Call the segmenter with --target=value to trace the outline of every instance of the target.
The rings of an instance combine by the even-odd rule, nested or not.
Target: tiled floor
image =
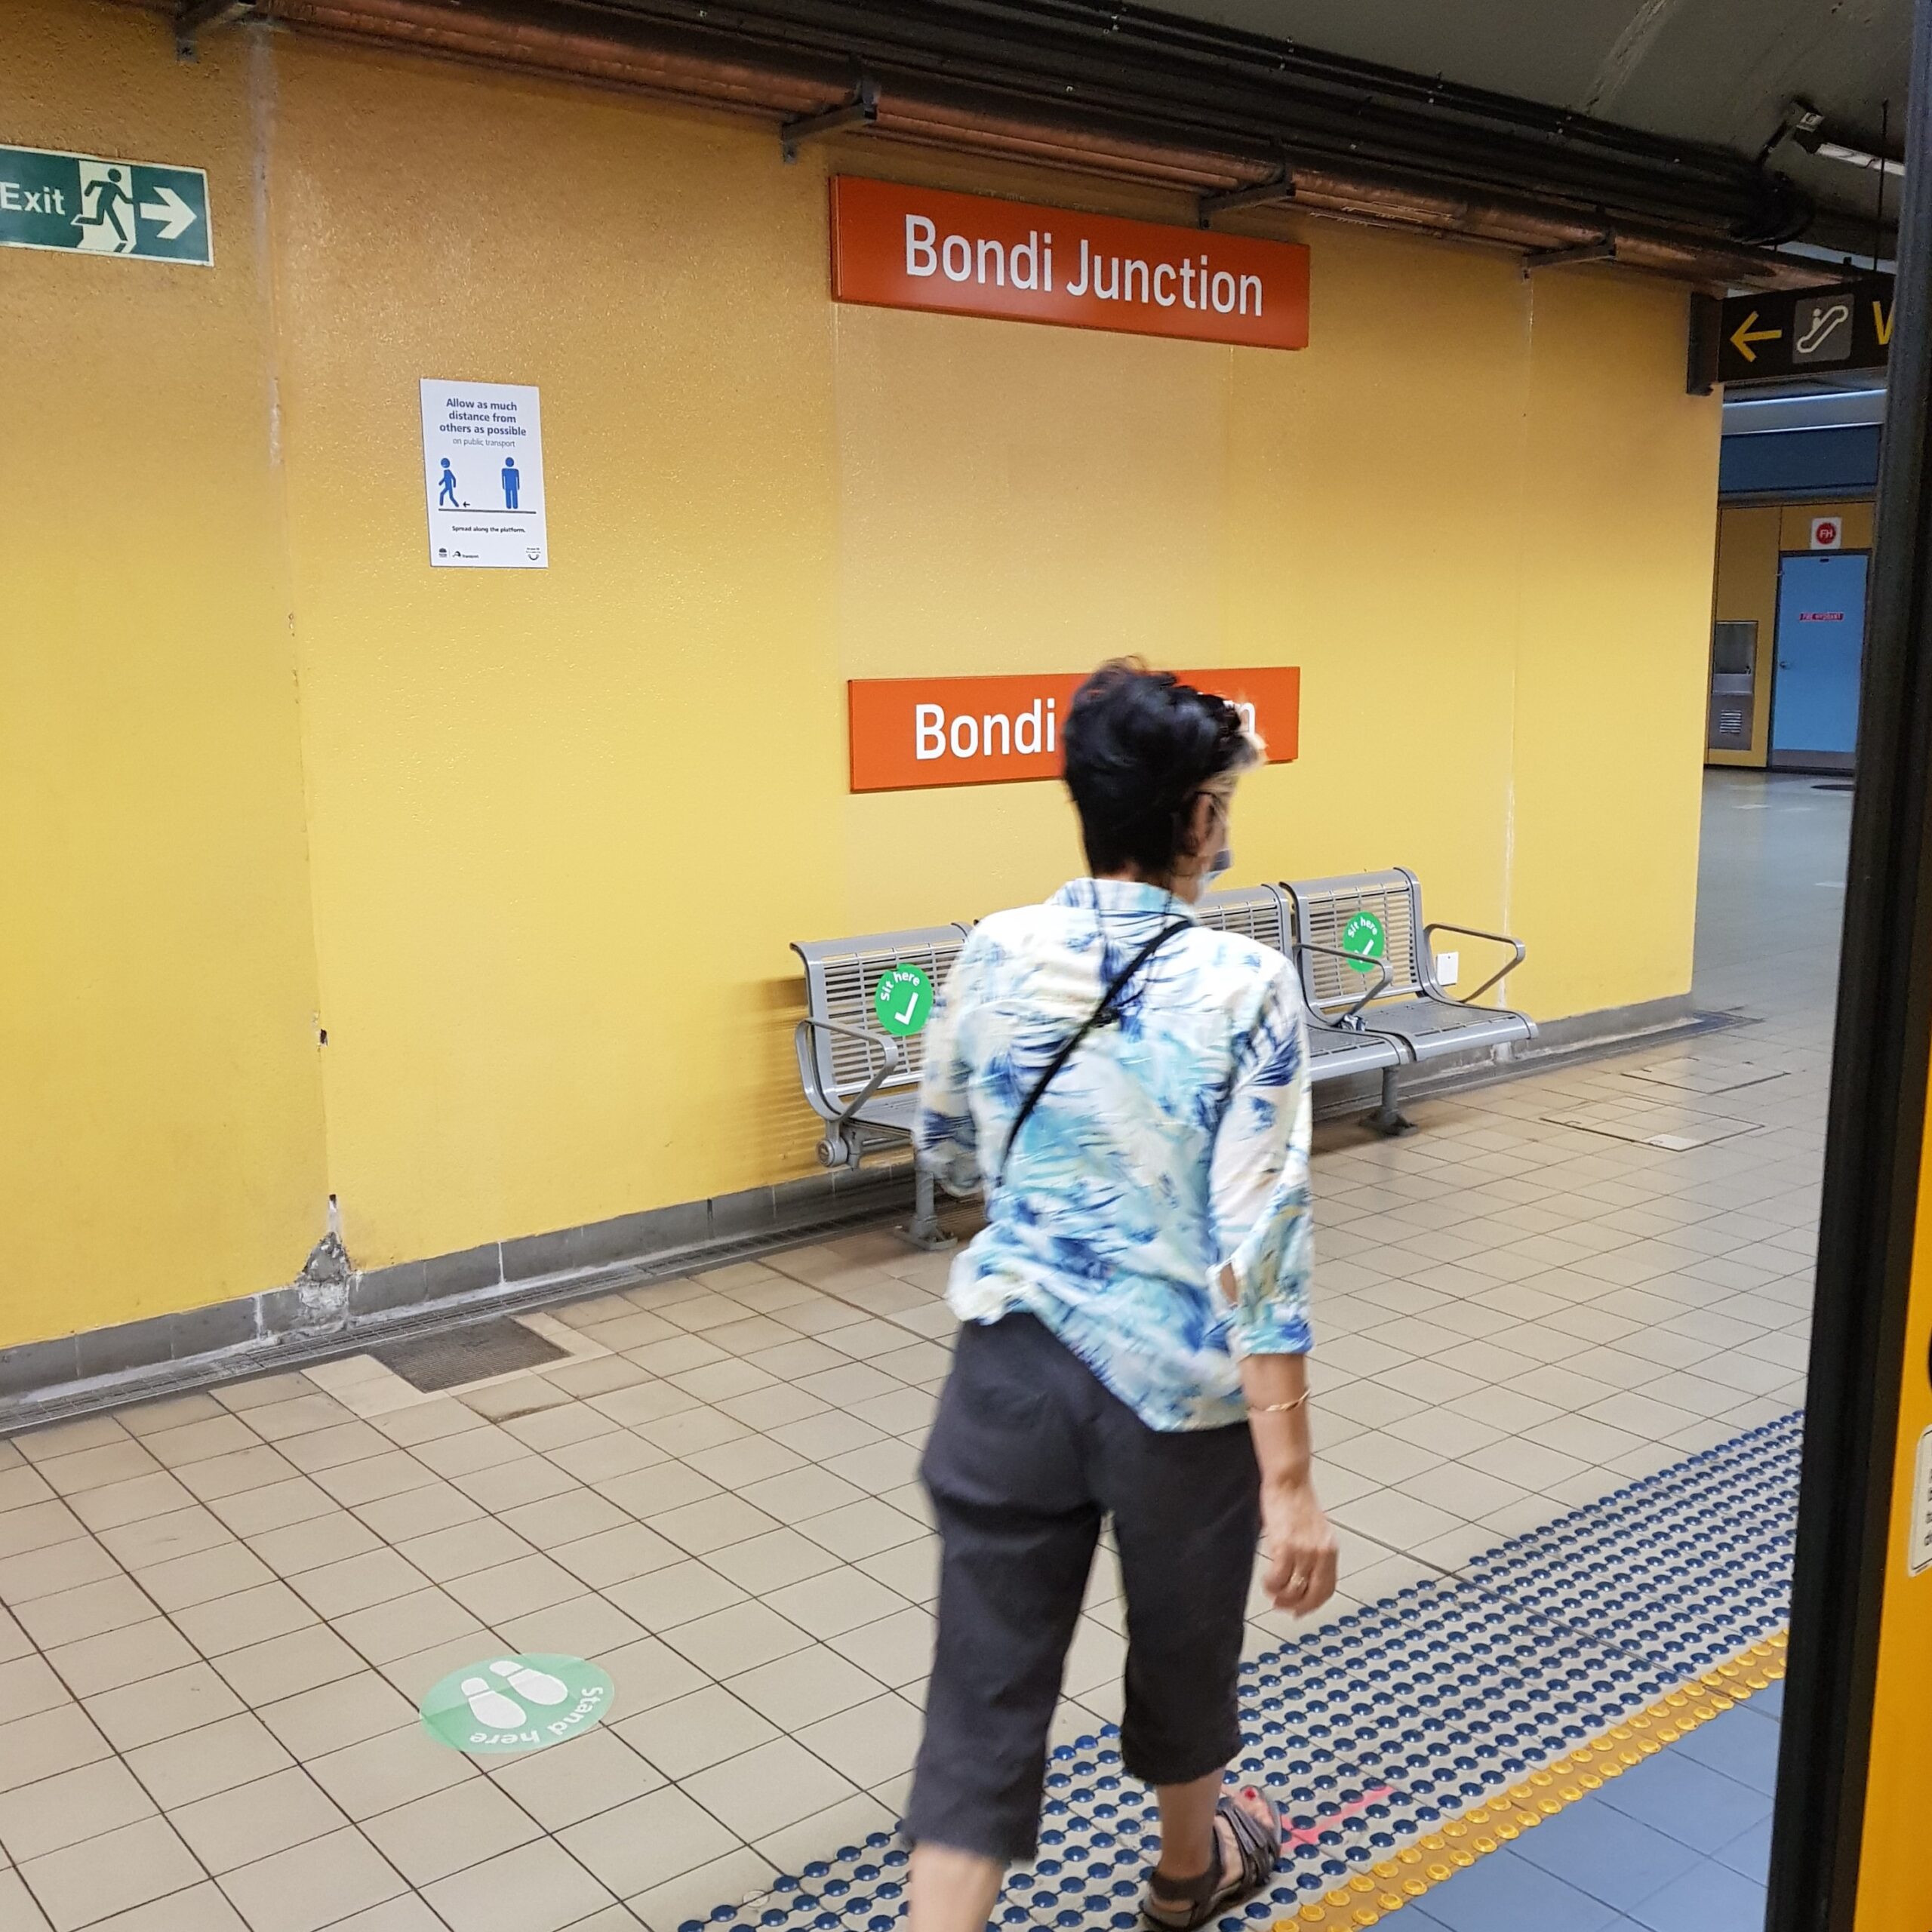
[[[660,1932],[891,1822],[915,1744],[935,1562],[915,1463],[947,1358],[943,1266],[879,1234],[559,1309],[572,1358],[456,1395],[424,1398],[367,1357],[48,1429],[0,1447],[0,1929],[115,1931],[607,1932],[641,1923]],[[1317,1291],[1321,1484],[1346,1538],[1343,1609],[1460,1567],[1506,1538],[1796,1407],[1801,1383],[1846,800],[1798,781],[1724,777],[1709,790],[1698,990],[1758,1023],[1675,1048],[1538,1076],[1415,1109],[1426,1131],[1395,1143],[1328,1129],[1315,1165],[1321,1260]],[[566,1746],[521,1758],[472,1761],[425,1735],[414,1703],[447,1671],[510,1651],[593,1657],[617,1687],[611,1721]],[[1065,1735],[1116,1715],[1121,1648],[1114,1575],[1103,1561],[1069,1667]],[[1291,1628],[1258,1615],[1252,1649],[1266,1652]]]
[[[1782,1685],[1774,1684],[1428,1893],[1403,1919],[1414,1932],[1762,1932]]]

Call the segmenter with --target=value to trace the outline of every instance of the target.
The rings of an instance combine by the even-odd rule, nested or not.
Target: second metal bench
[[[1303,994],[1312,1084],[1380,1072],[1385,1078],[1383,1111],[1391,1104],[1387,1088],[1406,1056],[1393,1038],[1356,1028],[1346,1009],[1324,1013],[1315,1009],[1307,997],[1304,975]],[[1294,956],[1295,948],[1291,906],[1281,888],[1264,885],[1206,894],[1194,909],[1201,923],[1223,931],[1240,932],[1286,955]],[[1388,969],[1364,955],[1359,961],[1348,960],[1338,949],[1318,946],[1317,952],[1333,951],[1337,966],[1360,965],[1355,989],[1358,1007],[1374,998],[1389,986]]]
[[[1291,882],[1284,889],[1294,915],[1295,950],[1310,1011],[1337,1025],[1383,1035],[1396,1045],[1402,1064],[1422,1063],[1472,1051],[1502,1048],[1535,1038],[1535,1024],[1520,1011],[1475,1004],[1523,961],[1527,951],[1521,942],[1500,934],[1423,919],[1420,883],[1413,872],[1398,867],[1387,871]],[[1433,938],[1437,933],[1453,934],[1506,948],[1511,957],[1470,993],[1454,997],[1441,987],[1435,973]],[[1382,1103],[1369,1123],[1385,1133],[1407,1130],[1397,1103],[1398,1067],[1383,1072]],[[1383,977],[1379,983],[1364,990],[1369,956],[1380,962]]]

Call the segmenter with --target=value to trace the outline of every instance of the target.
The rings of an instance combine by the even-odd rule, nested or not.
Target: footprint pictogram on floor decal
[[[528,1714],[523,1707],[503,1694],[483,1677],[465,1678],[461,1686],[463,1694],[468,1700],[470,1710],[478,1723],[495,1729],[514,1730],[528,1722]]]
[[[504,1678],[518,1694],[538,1706],[552,1706],[565,1702],[571,1694],[568,1686],[556,1676],[513,1659],[494,1662],[489,1667],[492,1675]]]
[[[418,1710],[429,1734],[456,1749],[485,1756],[549,1748],[604,1721],[616,1705],[616,1688],[608,1672],[587,1660],[561,1654],[499,1655],[469,1661],[438,1680],[424,1696]]]

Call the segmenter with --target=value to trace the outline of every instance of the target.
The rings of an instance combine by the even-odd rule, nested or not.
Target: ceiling
[[[1777,131],[1788,101],[1801,96],[1823,114],[1832,139],[1897,157],[1909,54],[1910,0],[1155,0],[1163,12],[1575,111],[1659,135],[1715,144],[1754,158]],[[1786,142],[1769,163],[1798,183],[1820,210],[1810,238],[1835,249],[1870,252],[1879,176],[1807,153]],[[1884,183],[1887,225],[1897,202],[1899,182]]]
[[[1878,197],[1897,206],[1897,180],[1780,139],[1795,101],[1806,104],[1811,134],[1865,153],[1897,147],[1890,128],[1908,67],[1909,0],[141,0],[624,86],[764,115],[809,138],[840,128],[1143,183],[1189,195],[1203,220],[1291,197],[1300,210],[1515,250],[1537,261],[1613,259],[1707,289],[1792,288],[1831,281],[1841,258],[1891,252]]]

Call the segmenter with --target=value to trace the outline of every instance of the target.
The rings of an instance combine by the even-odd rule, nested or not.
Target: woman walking
[[[909,1807],[912,1932],[981,1932],[1008,1864],[1035,1851],[1049,1728],[1103,1518],[1112,1516],[1128,1603],[1123,1763],[1156,1791],[1162,1842],[1142,1909],[1155,1927],[1195,1928],[1267,1881],[1281,1848],[1281,1817],[1266,1792],[1223,1789],[1240,1744],[1235,1686],[1257,1534],[1266,1538],[1265,1592],[1278,1609],[1309,1614],[1334,1591],[1335,1541],[1312,1488],[1306,1407],[1309,1097],[1300,1001],[1288,961],[1253,942],[1198,924],[1190,908],[1228,863],[1228,827],[1238,779],[1260,752],[1232,705],[1132,663],[1103,666],[1076,694],[1063,730],[1066,773],[1091,869],[1046,902],[986,918],[963,947],[928,1040],[918,1137],[921,1157],[953,1192],[983,1186],[988,1225],[955,1265],[949,1298],[963,1326],[922,1467],[943,1545],[937,1645]]]

